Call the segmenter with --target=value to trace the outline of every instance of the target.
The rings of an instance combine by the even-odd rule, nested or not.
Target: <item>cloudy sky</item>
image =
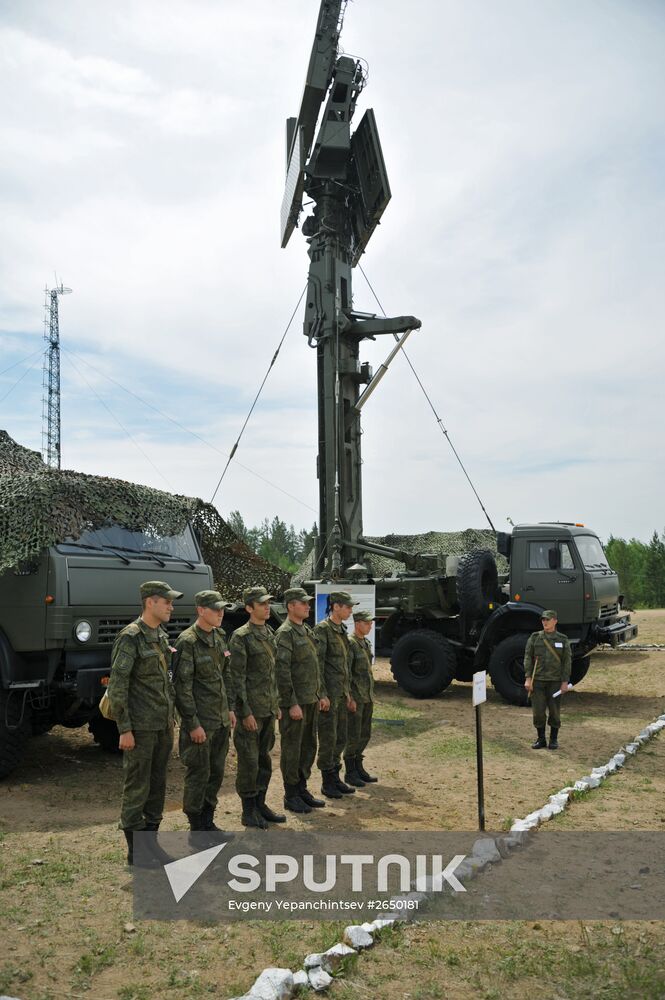
[[[495,523],[553,519],[584,521],[601,533],[646,538],[665,527],[663,459],[665,194],[665,6],[658,0],[409,0],[351,0],[341,40],[345,51],[369,61],[369,81],[355,117],[374,107],[394,197],[361,263],[388,314],[414,313],[424,322],[408,350]],[[279,213],[284,181],[284,118],[297,113],[319,0],[137,0],[3,1],[0,7],[0,426],[27,447],[41,448],[41,364],[44,286],[62,280],[74,293],[61,300],[63,460],[67,468],[120,477],[209,499],[261,380],[305,283],[308,263],[304,238],[296,231],[286,251],[279,247]],[[399,358],[364,412],[365,531],[370,534],[483,527],[481,511],[403,359]],[[275,514],[299,527],[315,519],[315,359],[303,336],[300,310],[216,501],[223,515],[239,507],[249,524]],[[357,309],[377,308],[359,271],[353,289]],[[381,341],[364,347],[364,358],[377,366],[390,346]]]

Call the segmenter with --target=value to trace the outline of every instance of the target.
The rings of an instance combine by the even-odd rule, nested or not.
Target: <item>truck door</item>
[[[580,622],[583,605],[584,573],[581,566],[577,566],[575,561],[577,557],[568,541],[551,538],[547,539],[528,540],[526,546],[526,565],[524,571],[522,590],[522,599],[539,605],[545,609],[551,608],[557,611],[561,624],[574,624]],[[553,563],[558,563],[558,568],[551,568]],[[553,558],[550,551],[557,553],[557,557]]]

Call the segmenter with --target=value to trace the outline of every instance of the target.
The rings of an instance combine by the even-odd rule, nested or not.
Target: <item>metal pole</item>
[[[479,831],[485,831],[484,785],[483,772],[482,726],[481,719],[481,703],[475,707],[476,723],[476,747],[477,769],[478,808]]]

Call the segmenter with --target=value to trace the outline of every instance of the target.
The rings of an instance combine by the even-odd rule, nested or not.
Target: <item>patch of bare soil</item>
[[[86,731],[58,729],[33,740],[22,768],[0,785],[0,904],[3,951],[0,961],[0,991],[29,1000],[85,995],[120,1000],[242,995],[265,964],[298,967],[307,951],[317,951],[337,941],[343,924],[253,922],[208,927],[191,924],[142,923],[131,931],[131,904],[121,831],[116,830],[122,773],[121,759],[99,751]],[[289,813],[287,825],[266,833],[277,844],[286,844],[290,830],[474,830],[477,822],[474,722],[470,685],[454,684],[437,699],[412,700],[394,685],[387,661],[378,661],[374,732],[365,763],[381,782],[301,819]],[[565,696],[559,752],[533,752],[529,747],[534,735],[530,710],[508,706],[491,690],[483,710],[487,828],[496,830],[543,804],[549,795],[601,764],[665,709],[665,652],[607,651],[594,655],[591,670],[578,689]],[[407,984],[384,984],[379,992],[364,978],[375,962],[405,964],[401,944],[387,944],[358,962],[359,976],[336,988],[358,992],[339,995],[396,997],[491,996],[459,985],[457,954],[473,941],[489,944],[486,960],[488,983],[508,940],[520,940],[518,925],[491,925],[465,933],[450,925],[411,928],[394,935],[394,942],[423,940],[437,968],[448,970],[436,992],[418,994]],[[665,823],[662,737],[653,741],[618,775],[556,822],[563,829],[651,829]],[[216,819],[226,829],[241,830],[239,802],[234,790],[235,760],[232,750]],[[185,829],[181,808],[182,768],[175,758],[169,769],[165,830]],[[637,613],[641,641],[665,641],[665,611]],[[277,747],[269,802],[279,808],[282,794]],[[547,927],[540,937],[556,943],[560,929]],[[540,932],[527,933],[532,948]],[[528,995],[501,991],[496,997]],[[639,774],[637,787],[628,777]]]

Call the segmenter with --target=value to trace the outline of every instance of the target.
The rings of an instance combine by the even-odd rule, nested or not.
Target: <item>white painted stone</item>
[[[308,972],[309,983],[313,990],[319,992],[327,989],[333,981],[332,977],[324,969],[316,967]]]
[[[634,742],[626,744],[624,749],[628,754],[633,755],[635,754],[638,748],[638,744]]]
[[[370,924],[370,933],[376,932],[381,930],[387,927],[392,927],[395,922],[395,918],[378,918]]]
[[[596,788],[600,786],[602,780],[599,776],[591,775],[586,778],[588,782],[590,788]]]
[[[512,824],[510,833],[504,838],[504,842],[512,849],[517,849],[527,842],[529,835],[529,829],[523,826],[524,820],[517,820]]]
[[[591,787],[588,776],[584,778],[577,780],[573,786],[575,791],[588,791]]]
[[[535,822],[537,824],[540,820],[540,810],[536,810],[525,817],[525,823]]]
[[[472,855],[481,859],[487,862],[497,862],[501,861],[501,855],[497,846],[492,838],[480,838],[474,842],[472,850]]]
[[[293,980],[294,990],[302,986],[309,986],[309,979],[307,971],[302,969],[293,974]]]
[[[537,827],[539,821],[535,820],[517,819],[519,820],[514,821],[511,827],[511,834],[516,833],[527,833]]]
[[[371,947],[374,943],[373,937],[368,931],[363,929],[361,925],[351,925],[345,928],[343,939],[345,943],[355,950],[359,950]]]
[[[259,1000],[289,1000],[293,993],[293,974],[289,969],[267,968],[260,975],[251,988],[250,996]]]
[[[343,943],[338,943],[321,955],[321,968],[325,971],[332,974],[338,971],[346,958],[357,953],[354,949]]]
[[[608,771],[608,765],[604,765],[602,766],[593,768],[591,774],[598,777],[603,778],[607,775]]]
[[[311,953],[304,958],[303,967],[306,969],[317,967],[321,965],[322,955],[321,953]]]
[[[510,856],[510,851],[518,844],[514,843],[510,843],[511,839],[507,836],[505,837],[499,837],[495,842],[497,848],[502,858],[506,858]]]
[[[550,796],[549,801],[550,804],[558,806],[565,808],[569,800],[570,795],[570,791],[567,789],[560,792]]]
[[[472,879],[484,868],[486,863],[472,855],[466,857],[456,868],[454,873],[456,878],[461,882],[467,881]]]
[[[620,768],[624,765],[626,757],[625,753],[619,752],[613,756],[613,760],[618,768]]]

